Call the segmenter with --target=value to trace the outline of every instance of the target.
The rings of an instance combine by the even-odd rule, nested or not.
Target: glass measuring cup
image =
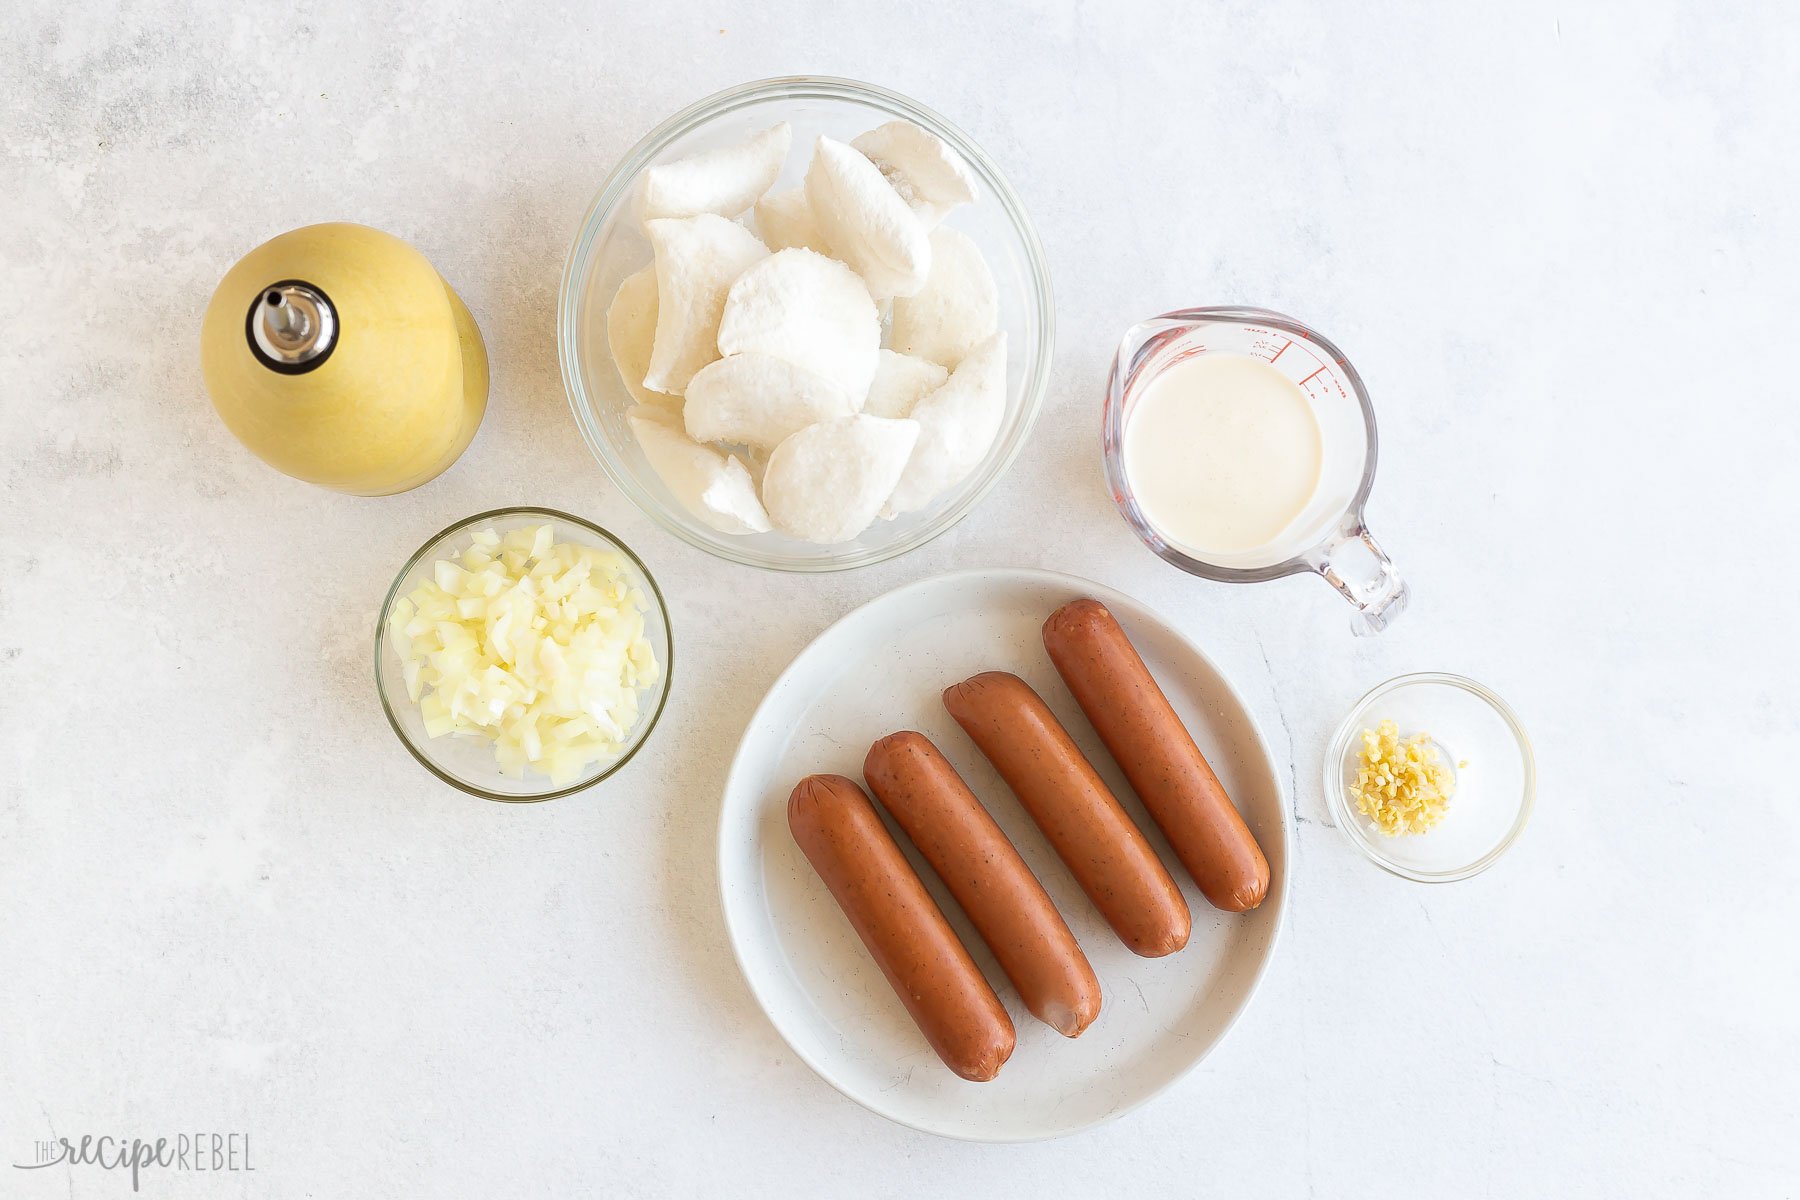
[[[1128,524],[1157,555],[1183,570],[1206,579],[1235,583],[1258,582],[1306,572],[1319,574],[1359,610],[1353,629],[1361,636],[1383,631],[1406,607],[1410,591],[1364,523],[1363,509],[1375,475],[1378,439],[1372,406],[1360,377],[1336,345],[1291,318],[1258,308],[1221,307],[1177,310],[1134,325],[1124,336],[1112,369],[1104,414],[1103,457],[1109,488]],[[1218,353],[1247,355],[1262,359],[1293,381],[1308,399],[1321,430],[1322,456],[1319,483],[1305,508],[1272,541],[1249,552],[1207,559],[1169,540],[1147,517],[1134,494],[1124,452],[1125,429],[1135,402],[1162,371],[1191,357]]]

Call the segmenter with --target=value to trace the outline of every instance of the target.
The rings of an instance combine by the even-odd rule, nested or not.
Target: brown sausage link
[[[999,826],[932,742],[921,733],[905,730],[875,742],[865,759],[864,776],[871,790],[920,850],[969,917],[1032,1014],[1067,1037],[1077,1037],[1100,1014],[1101,990],[1092,967],[1046,892]]]
[[[993,1079],[1015,1048],[1015,1032],[1010,1017],[887,830],[866,795],[854,781],[834,774],[803,778],[790,795],[787,818],[793,836],[937,1055],[959,1076],[976,1082]]]
[[[1061,607],[1045,624],[1042,637],[1053,663],[1175,852],[1209,901],[1222,910],[1238,912],[1256,908],[1267,894],[1270,876],[1265,856],[1188,731],[1111,612],[1098,601],[1084,598]]]
[[[1007,673],[988,671],[944,691],[945,707],[993,764],[1103,916],[1131,951],[1145,957],[1160,957],[1180,950],[1188,940],[1192,920],[1184,898],[1149,844],[1044,702],[1022,679]]]

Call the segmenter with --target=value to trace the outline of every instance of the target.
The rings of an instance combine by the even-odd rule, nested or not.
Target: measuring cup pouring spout
[[[1103,462],[1113,497],[1129,526],[1159,557],[1196,576],[1222,582],[1258,582],[1301,573],[1317,573],[1357,608],[1353,632],[1370,635],[1384,630],[1406,607],[1409,589],[1364,523],[1363,510],[1374,480],[1378,443],[1373,408],[1359,375],[1334,344],[1293,319],[1264,309],[1228,307],[1178,310],[1142,322],[1128,331],[1112,366],[1103,425]]]

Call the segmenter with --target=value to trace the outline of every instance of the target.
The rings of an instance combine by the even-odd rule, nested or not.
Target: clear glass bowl
[[[1473,680],[1441,672],[1404,675],[1381,684],[1356,703],[1333,735],[1324,759],[1324,790],[1338,827],[1370,860],[1387,871],[1418,882],[1439,883],[1467,879],[1491,866],[1519,837],[1529,820],[1535,797],[1535,766],[1531,743],[1514,713],[1498,695]],[[1361,731],[1393,719],[1403,737],[1423,731],[1437,744],[1441,758],[1455,770],[1456,787],[1440,824],[1424,834],[1386,836],[1360,812],[1347,791],[1356,778]]]
[[[832,77],[785,77],[751,83],[705,98],[670,118],[644,138],[612,172],[581,223],[563,274],[558,313],[559,360],[575,418],[584,440],[616,486],[670,533],[721,558],[757,567],[795,571],[831,571],[875,564],[917,548],[953,526],[987,494],[1018,455],[1036,419],[1046,389],[1052,352],[1054,312],[1048,270],[1039,241],[1015,194],[990,158],[954,125],[904,96],[867,84]],[[822,547],[777,534],[729,535],[705,526],[671,495],[645,460],[624,419],[632,401],[614,365],[605,334],[605,314],[621,281],[653,259],[649,243],[631,210],[639,177],[646,166],[732,142],[785,119],[794,127],[794,147],[776,189],[800,183],[816,137],[823,133],[844,140],[893,118],[910,120],[938,136],[963,156],[980,181],[979,201],[952,212],[944,223],[974,239],[988,260],[998,289],[999,327],[1008,333],[1008,407],[1002,427],[987,457],[964,481],[921,512],[877,523],[852,542]]]
[[[524,803],[554,799],[586,789],[621,769],[649,737],[666,703],[673,670],[671,634],[664,599],[652,575],[633,551],[604,529],[572,515],[551,509],[517,507],[481,512],[456,523],[428,539],[398,573],[384,600],[375,633],[375,674],[378,694],[391,727],[413,757],[442,781],[469,794],[501,802]],[[436,560],[462,550],[475,529],[492,528],[501,533],[549,522],[555,527],[556,540],[614,550],[623,555],[649,605],[645,613],[645,634],[661,667],[656,680],[640,699],[639,719],[621,753],[615,759],[595,764],[588,774],[570,784],[553,785],[546,776],[529,771],[523,779],[502,774],[490,743],[476,737],[427,737],[419,708],[408,696],[399,657],[388,637],[388,615],[395,602],[430,576]]]

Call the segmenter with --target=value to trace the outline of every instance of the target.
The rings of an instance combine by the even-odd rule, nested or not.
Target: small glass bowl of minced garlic
[[[1468,878],[1489,867],[1512,845],[1526,826],[1534,801],[1535,769],[1530,743],[1514,712],[1498,695],[1475,681],[1451,674],[1425,673],[1400,676],[1378,686],[1355,704],[1336,730],[1324,758],[1325,792],[1335,823],[1370,860],[1391,873],[1420,882],[1446,882]]]

